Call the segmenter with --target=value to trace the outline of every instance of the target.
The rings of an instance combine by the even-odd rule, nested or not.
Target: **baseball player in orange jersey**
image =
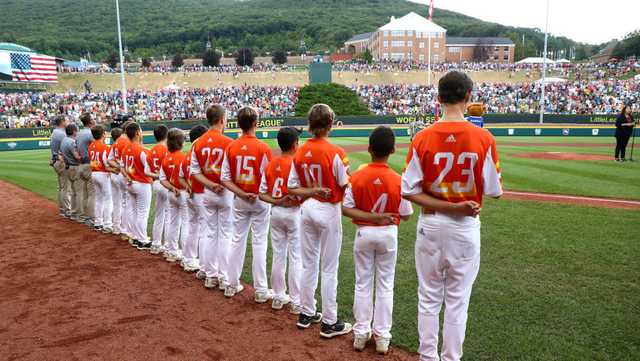
[[[233,193],[222,186],[220,178],[225,149],[233,140],[223,134],[226,123],[226,111],[221,105],[213,105],[208,108],[206,113],[209,129],[192,148],[190,170],[191,178],[204,186],[203,192],[194,194],[193,199],[199,207],[202,214],[200,245],[200,268],[202,272],[199,277],[205,277],[205,287],[210,288],[218,287],[223,290],[226,285],[227,254],[232,232],[232,213]]]
[[[199,199],[195,196],[204,192],[204,186],[196,180],[191,178],[190,169],[193,147],[199,143],[198,140],[208,129],[202,125],[196,125],[190,130],[189,137],[192,144],[192,148],[183,159],[179,169],[179,178],[182,185],[185,186],[188,192],[187,203],[187,213],[188,231],[185,238],[181,238],[181,242],[183,249],[183,258],[182,263],[183,269],[187,272],[191,272],[198,271],[200,267],[199,253],[200,235],[200,229],[202,228],[203,218],[202,205],[197,203]]]
[[[112,216],[113,229],[115,234],[120,234],[124,237],[129,237],[128,222],[127,216],[125,210],[126,201],[128,194],[125,176],[124,162],[122,156],[123,150],[131,143],[124,131],[125,127],[131,122],[128,121],[123,124],[123,127],[119,137],[113,137],[113,130],[112,133],[112,144],[108,160],[109,165],[118,172],[112,176],[113,215]]]
[[[111,187],[110,174],[108,169],[107,159],[109,152],[109,146],[104,143],[106,136],[105,128],[99,125],[92,127],[91,131],[94,141],[88,146],[88,152],[92,174],[92,178],[95,190],[94,228],[105,233],[112,233],[112,218],[113,205],[111,197]]]
[[[443,336],[441,356],[442,361],[457,361],[461,359],[467,319],[467,311],[473,284],[478,273],[480,261],[480,221],[478,216],[484,195],[498,198],[502,193],[500,170],[495,140],[489,132],[476,126],[465,120],[464,113],[470,98],[473,84],[470,78],[462,72],[452,71],[439,80],[438,97],[445,111],[441,120],[417,134],[410,147],[402,180],[402,195],[424,208],[418,222],[415,255],[419,284],[418,322],[420,342],[419,351],[421,360],[435,361],[440,359],[438,352],[439,314],[443,300],[446,305],[443,326]]]
[[[152,253],[157,254],[161,252],[162,243],[166,214],[167,212],[166,207],[168,192],[166,188],[161,185],[158,179],[162,162],[167,153],[167,140],[168,128],[164,125],[159,125],[154,128],[154,136],[157,143],[151,149],[149,153],[149,164],[150,170],[154,175],[154,181],[152,187],[153,194],[155,195],[155,210],[154,221],[152,231]]]
[[[167,201],[167,213],[165,223],[165,241],[163,249],[165,259],[169,262],[175,262],[182,259],[182,254],[179,243],[181,236],[185,238],[188,232],[187,205],[186,200],[188,196],[184,186],[179,181],[179,170],[185,156],[182,150],[185,139],[182,130],[173,128],[169,131],[167,140],[168,152],[162,163],[159,178],[162,185],[168,190]]]
[[[127,214],[129,221],[132,245],[140,250],[145,250],[150,249],[151,245],[147,235],[147,226],[151,203],[152,193],[152,185],[153,180],[148,160],[148,150],[143,147],[142,142],[142,134],[140,126],[136,123],[132,122],[125,129],[127,136],[131,141],[129,146],[125,150],[122,155],[125,161],[126,176],[128,187],[129,197],[126,204]]]
[[[260,191],[260,199],[272,204],[271,213],[272,266],[271,281],[273,292],[272,309],[282,309],[284,305],[291,303],[290,312],[294,314],[300,314],[300,275],[302,268],[300,252],[300,199],[289,194],[287,184],[294,155],[298,146],[298,131],[294,128],[281,128],[277,136],[277,140],[283,155],[271,159],[261,180]],[[288,282],[285,284],[285,275],[287,268],[287,258],[289,262]],[[290,292],[287,296],[287,283]]]
[[[320,336],[330,338],[348,333],[353,326],[338,319],[336,298],[337,294],[337,276],[342,240],[341,205],[345,188],[349,178],[349,165],[346,153],[343,149],[328,142],[328,136],[335,118],[332,108],[323,104],[318,104],[313,106],[309,112],[309,130],[313,137],[300,147],[295,154],[287,186],[292,195],[308,198],[302,205],[302,224],[301,243],[303,267],[300,292],[302,311],[298,319],[297,326],[302,329],[308,328],[313,323],[322,322]],[[319,263],[321,272],[321,293],[323,314],[316,312],[315,296],[318,280],[318,269]]]
[[[229,247],[228,256],[227,280],[229,285],[225,289],[225,297],[232,297],[243,289],[239,281],[243,267],[246,249],[246,242],[250,226],[252,234],[252,270],[255,293],[254,300],[258,303],[264,303],[273,297],[268,287],[266,264],[267,244],[269,221],[270,205],[258,198],[260,181],[267,165],[273,156],[269,146],[256,138],[255,134],[257,126],[258,116],[257,112],[249,107],[244,107],[238,113],[238,123],[242,131],[242,135],[227,146],[223,162],[221,178],[222,184],[236,195],[233,205],[233,232],[232,241]]]

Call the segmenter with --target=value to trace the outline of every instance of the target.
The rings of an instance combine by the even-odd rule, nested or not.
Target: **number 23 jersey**
[[[487,130],[479,128],[468,122],[438,122],[418,133],[412,142],[408,153],[404,172],[402,178],[402,195],[415,195],[423,192],[439,199],[456,203],[466,201],[475,201],[481,204],[483,196],[497,197],[502,195],[501,174],[495,140]]]

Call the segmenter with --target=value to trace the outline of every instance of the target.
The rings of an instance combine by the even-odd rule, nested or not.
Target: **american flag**
[[[38,82],[57,83],[57,76],[56,61],[54,57],[39,54],[21,53],[10,53],[11,70],[13,74],[12,81],[33,82]]]

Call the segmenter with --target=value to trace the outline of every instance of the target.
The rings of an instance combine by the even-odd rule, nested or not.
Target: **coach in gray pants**
[[[63,140],[66,136],[65,128],[67,124],[66,118],[63,116],[58,116],[52,119],[51,124],[55,126],[50,138],[51,157],[50,164],[56,173],[57,179],[57,195],[60,213],[61,216],[68,217],[71,211],[70,206],[70,202],[66,195],[65,186],[67,182],[65,178],[65,163],[63,158],[60,153],[60,147]]]
[[[82,213],[80,199],[79,195],[81,191],[81,185],[79,172],[79,168],[81,157],[78,152],[76,146],[76,138],[78,130],[77,126],[74,124],[70,124],[65,127],[66,136],[61,143],[60,150],[65,163],[64,178],[66,182],[64,188],[66,194],[65,196],[70,202],[70,211],[69,215],[72,220],[78,221],[82,221],[81,217]]]
[[[85,112],[79,117],[83,125],[83,129],[78,134],[76,141],[77,148],[81,159],[79,170],[79,179],[81,184],[79,196],[79,200],[81,209],[81,219],[87,224],[91,226],[94,218],[95,200],[95,192],[91,174],[90,156],[88,153],[88,147],[94,140],[91,129],[95,124],[90,113]]]

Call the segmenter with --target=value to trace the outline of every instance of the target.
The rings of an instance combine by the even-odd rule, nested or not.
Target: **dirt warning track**
[[[9,184],[0,181],[0,197],[8,201],[3,204],[0,243],[3,251],[0,255],[0,360],[355,360],[376,359],[373,348],[364,353],[352,352],[350,336],[329,340],[320,339],[318,325],[302,332],[295,327],[295,317],[284,311],[272,311],[269,304],[258,305],[253,302],[253,290],[248,288],[234,299],[226,300],[220,291],[206,291],[193,275],[148,253],[137,250],[115,237],[90,231],[87,227],[58,217],[55,203]],[[416,356],[393,348],[385,360],[416,360]]]

